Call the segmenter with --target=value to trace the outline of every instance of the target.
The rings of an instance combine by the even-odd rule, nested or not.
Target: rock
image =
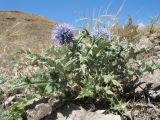
[[[154,90],[160,90],[160,81],[159,83],[157,82],[158,83],[154,83],[151,85],[151,89]]]
[[[98,113],[102,114],[106,111],[104,110],[97,110],[96,113]]]
[[[35,98],[28,102],[24,108],[24,110],[26,114],[27,119],[30,120],[37,120],[41,119],[46,116],[52,112],[52,105],[46,102],[48,102],[48,99],[46,98],[39,99]]]
[[[50,114],[51,114],[52,110],[52,106],[48,103],[42,103],[37,105],[36,104],[35,109],[31,110],[28,110],[26,111],[27,115],[27,119],[30,120],[39,120]]]
[[[25,110],[27,120],[40,120],[47,116],[48,115],[49,115],[58,108],[62,106],[63,104],[64,103],[58,100],[54,100],[47,98],[42,98],[40,99],[34,99],[28,102],[24,108],[24,112]]]
[[[155,100],[160,100],[160,83],[154,83],[156,84],[152,84],[150,91],[149,89],[149,94],[150,98],[151,98]]]
[[[84,120],[121,120],[120,116],[118,115],[108,114],[106,115],[93,112],[86,112],[85,116],[82,118]],[[77,119],[77,120],[81,120],[82,119]],[[74,120],[73,118],[72,120]]]
[[[155,70],[153,74],[146,72],[143,74],[141,79],[139,80],[141,81],[151,83],[160,83],[160,76],[159,78],[160,74],[160,70]],[[160,63],[159,62],[159,64],[160,64]]]
[[[156,45],[159,45],[160,41],[160,34],[156,33],[154,35],[153,33],[150,37],[150,41]]]
[[[67,105],[63,107],[62,107],[51,116],[46,117],[44,120],[121,120],[121,117],[119,115],[107,114],[107,115],[100,113],[87,111],[81,107],[71,103],[72,104]]]
[[[121,117],[119,115],[107,114],[108,115],[102,114],[106,110],[99,110],[95,112],[87,111],[83,108],[74,104],[70,103],[70,104],[65,105],[61,102],[52,102],[48,100],[48,102],[46,102],[46,99],[41,99],[43,100],[33,100],[32,103],[28,104],[24,109],[26,113],[27,120],[121,120]]]
[[[138,43],[136,45],[136,50],[141,50],[139,49],[151,47],[154,45],[146,36],[142,36]]]
[[[154,100],[160,100],[160,83],[159,82],[151,83],[144,82],[143,84],[139,84],[141,85],[139,86],[135,89],[135,93],[141,93],[141,95],[145,95],[143,94],[146,93],[146,95],[150,98]],[[146,78],[145,76],[143,79]],[[150,79],[149,77],[148,79]],[[155,80],[156,82],[156,79]]]
[[[158,100],[159,99],[160,101],[160,90],[157,91],[151,90],[149,92],[150,99],[151,98],[155,100],[157,99]]]
[[[73,110],[69,116],[69,117],[66,118],[66,120],[121,120],[120,116],[119,115],[107,114],[107,115],[95,112],[92,112],[80,110]],[[59,117],[57,120],[61,120]]]

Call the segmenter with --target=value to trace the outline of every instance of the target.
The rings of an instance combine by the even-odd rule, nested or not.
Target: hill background
[[[41,49],[46,47],[51,44],[50,37],[51,31],[53,27],[56,23],[43,17],[38,16],[31,14],[24,13],[19,11],[0,11],[0,67],[7,67],[12,65],[11,63],[15,62],[15,53],[20,49],[30,49],[35,52],[39,52]]]

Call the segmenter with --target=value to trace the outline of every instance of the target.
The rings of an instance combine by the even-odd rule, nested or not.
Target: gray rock
[[[52,110],[52,106],[50,104],[46,103],[43,103],[36,105],[34,109],[32,110],[28,110],[26,111],[27,115],[27,119],[30,120],[39,120],[50,114],[51,114]]]
[[[156,84],[152,84],[151,89],[150,91],[149,89],[149,94],[152,99],[155,99],[160,100],[160,83],[154,83]]]
[[[153,99],[159,99],[160,101],[160,90],[156,91],[154,90],[150,90],[149,92],[149,96]]]
[[[119,115],[107,114],[108,115],[100,114],[95,112],[83,111],[85,112],[80,111],[82,112],[78,111],[73,111],[71,115],[70,114],[70,119],[73,120],[121,120],[121,117]]]
[[[46,117],[45,120],[121,120],[121,117],[119,115],[107,114],[107,115],[95,112],[86,111],[86,110],[79,106],[72,104],[68,104],[70,105],[66,105],[66,106],[61,108],[57,111],[51,116]]]

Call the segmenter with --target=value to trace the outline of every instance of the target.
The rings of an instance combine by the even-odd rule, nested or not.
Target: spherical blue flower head
[[[59,24],[55,26],[52,32],[52,38],[51,38],[54,42],[56,45],[62,45],[68,43],[70,43],[73,39],[74,35],[74,31],[73,27],[68,24]]]
[[[96,28],[98,29],[94,29],[92,33],[92,36],[95,37],[100,37],[101,36],[105,38],[106,39],[108,39],[110,36],[109,32],[104,28]]]

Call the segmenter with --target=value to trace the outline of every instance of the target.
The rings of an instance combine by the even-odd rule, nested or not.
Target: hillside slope
[[[30,49],[36,52],[37,52],[42,48],[47,47],[51,42],[49,41],[50,39],[51,30],[55,23],[42,17],[30,14],[28,14],[18,11],[0,11],[0,67],[4,67],[10,64],[7,62],[11,62],[14,58],[13,56],[18,49]]]

